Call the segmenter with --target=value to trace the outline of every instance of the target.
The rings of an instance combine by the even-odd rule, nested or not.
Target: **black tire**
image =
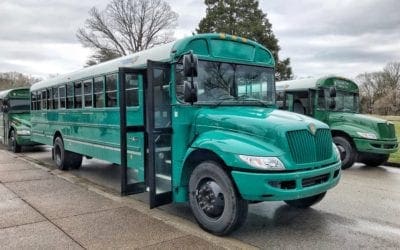
[[[334,144],[335,143],[339,150],[342,163],[341,169],[347,169],[351,167],[354,163],[356,159],[357,154],[351,143],[349,142],[347,138],[340,136],[337,136],[333,137]]]
[[[53,145],[54,153],[54,158],[56,165],[60,170],[77,169],[81,166],[82,160],[82,155],[78,154],[65,150],[64,145],[62,138],[58,137],[54,140],[54,147]]]
[[[325,192],[312,196],[308,197],[294,200],[285,200],[285,204],[286,203],[290,206],[303,209],[308,208],[311,206],[316,204],[321,201],[324,197],[326,193],[327,192]]]
[[[388,154],[383,154],[365,153],[359,153],[359,161],[367,165],[368,166],[376,167],[381,165],[386,162],[389,158],[390,155]]]
[[[191,175],[189,182],[189,202],[194,216],[200,227],[207,231],[216,235],[226,235],[238,228],[243,224],[247,217],[248,206],[248,202],[242,199],[238,194],[229,176],[221,167],[218,163],[210,161],[200,163],[197,167],[196,167]]]
[[[10,132],[9,141],[9,150],[13,152],[14,153],[20,153],[22,146],[17,143],[16,138],[15,130],[11,130]]]

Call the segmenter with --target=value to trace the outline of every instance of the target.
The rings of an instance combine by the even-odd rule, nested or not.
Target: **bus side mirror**
[[[183,56],[183,60],[184,76],[187,77],[197,77],[198,60],[197,56],[195,56],[190,50],[190,53]]]
[[[195,102],[197,102],[197,83],[192,82],[184,81],[184,101],[192,104]]]
[[[184,75],[185,77],[189,77],[191,78],[190,82],[184,81],[184,101],[192,104],[197,101],[197,84],[194,83],[193,77],[197,77],[198,73],[198,60],[197,56],[194,55],[192,51],[190,51],[189,54],[185,54],[183,57],[183,65]]]
[[[329,109],[335,109],[336,107],[336,103],[335,99],[331,99],[330,101],[329,99]]]
[[[336,88],[334,87],[330,87],[329,92],[329,94],[331,98],[336,97]]]

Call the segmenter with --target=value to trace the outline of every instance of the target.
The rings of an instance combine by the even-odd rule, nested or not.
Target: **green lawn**
[[[385,118],[388,120],[389,120],[395,124],[396,131],[396,135],[398,139],[399,142],[400,140],[400,117],[396,116],[389,116]],[[388,162],[399,163],[400,163],[400,150],[395,153],[391,154],[390,158],[389,158]]]

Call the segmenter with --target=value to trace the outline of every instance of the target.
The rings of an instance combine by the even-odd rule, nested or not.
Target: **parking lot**
[[[329,192],[322,202],[310,209],[304,210],[291,208],[282,202],[267,202],[250,205],[248,218],[244,226],[229,237],[259,248],[310,248],[314,249],[333,248],[400,248],[400,169],[386,166],[374,167],[368,167],[360,164],[342,172],[342,178],[338,186]],[[85,160],[80,170],[69,171],[74,175],[86,181],[91,185],[100,185],[108,192],[117,194],[119,186],[119,172],[116,166],[94,160]],[[18,156],[47,167],[52,168],[51,154],[48,148],[40,148],[32,151],[26,151]],[[158,208],[174,217],[183,218],[188,223],[197,226],[191,214],[190,209],[187,204],[172,204]],[[131,198],[142,200],[147,199],[143,194]]]

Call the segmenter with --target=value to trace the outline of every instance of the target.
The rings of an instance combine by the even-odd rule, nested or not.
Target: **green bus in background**
[[[179,40],[35,84],[31,88],[32,137],[34,141],[53,146],[53,155],[57,166],[63,170],[80,167],[83,156],[94,157],[122,166],[121,191],[124,195],[149,191],[150,208],[172,202],[189,202],[196,220],[203,229],[218,235],[227,234],[241,225],[245,221],[249,202],[285,200],[289,205],[305,208],[319,202],[328,190],[335,186],[340,178],[340,159],[327,125],[311,118],[276,109],[275,102],[274,62],[272,54],[264,47],[248,39],[222,34],[200,34]],[[260,89],[258,93],[251,94],[252,87]]]
[[[0,142],[8,146],[11,151],[16,153],[20,152],[22,146],[30,146],[35,144],[30,140],[31,136],[30,131],[31,127],[30,120],[30,93],[29,88],[17,88],[1,91],[0,94]]]
[[[394,124],[385,120],[365,115],[359,114],[359,90],[357,84],[350,80],[342,77],[332,76],[277,82],[276,86],[278,105],[284,109],[313,117],[328,124],[331,129],[333,139],[340,152],[343,169],[351,167],[355,161],[361,162],[371,166],[377,166],[387,161],[390,154],[398,151],[398,142],[396,137]]]

